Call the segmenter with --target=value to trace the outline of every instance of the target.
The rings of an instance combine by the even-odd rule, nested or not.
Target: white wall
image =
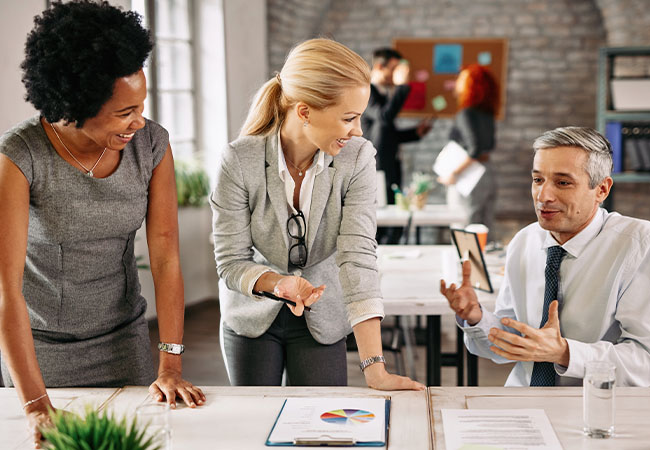
[[[24,60],[24,45],[28,32],[33,28],[33,17],[44,10],[46,4],[45,0],[23,0],[21,1],[0,1],[0,41],[2,48],[2,63],[0,67],[0,122],[0,134],[25,119],[37,113],[33,107],[24,100],[25,89],[21,81],[20,63]]]
[[[228,128],[230,141],[236,138],[246,116],[252,97],[258,88],[267,80],[268,70],[266,37],[267,31],[266,0],[223,0],[224,6],[226,58],[226,75],[228,102]]]

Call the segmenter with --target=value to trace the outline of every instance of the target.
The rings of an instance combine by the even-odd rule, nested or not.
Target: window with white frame
[[[176,158],[192,158],[198,150],[196,119],[196,84],[195,79],[193,21],[192,1],[188,0],[132,0],[132,9],[143,15],[144,23],[151,31],[155,46],[145,70],[148,82],[148,95],[145,104],[145,115],[164,126],[169,132],[171,145]]]

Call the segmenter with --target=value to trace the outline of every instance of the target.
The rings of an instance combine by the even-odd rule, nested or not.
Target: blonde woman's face
[[[307,137],[317,148],[332,156],[336,156],[345,146],[350,138],[354,136],[362,136],[362,132],[360,118],[367,106],[370,94],[370,86],[361,86],[345,89],[338,103],[330,107],[321,110],[309,109],[309,124],[304,130]]]

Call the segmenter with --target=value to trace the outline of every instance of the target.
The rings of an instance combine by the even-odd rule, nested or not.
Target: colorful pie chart
[[[339,409],[323,413],[320,417],[324,422],[341,425],[345,425],[349,423],[356,424],[363,424],[371,421],[376,417],[373,413],[368,411],[356,409]]]

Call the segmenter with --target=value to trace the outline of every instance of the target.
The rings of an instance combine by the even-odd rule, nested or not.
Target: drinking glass
[[[592,438],[608,438],[612,436],[614,431],[614,413],[615,407],[614,403],[615,397],[614,393],[615,379],[615,365],[611,363],[603,361],[592,361],[586,363],[585,374],[583,382],[583,410],[584,426],[583,430],[586,435]]]
[[[153,437],[154,444],[160,446],[160,450],[172,450],[172,434],[170,422],[170,409],[168,403],[147,403],[136,408],[137,425],[141,427],[146,427],[146,437]]]

